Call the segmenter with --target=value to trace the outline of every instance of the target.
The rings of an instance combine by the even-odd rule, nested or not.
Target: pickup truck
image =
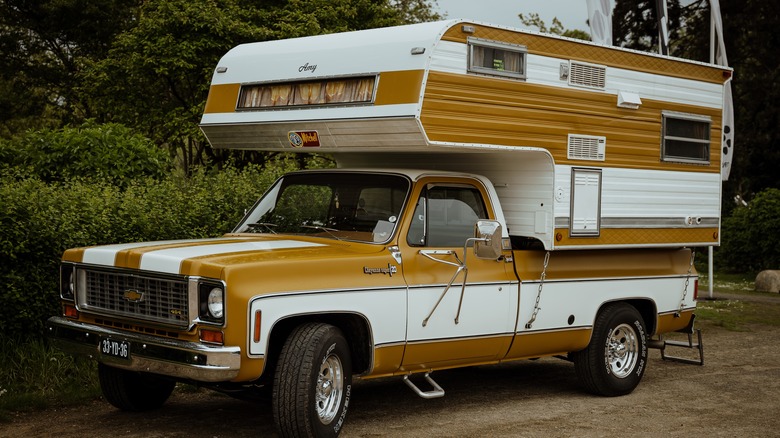
[[[693,323],[697,279],[689,248],[590,249],[550,251],[533,238],[510,236],[495,186],[484,176],[448,170],[350,169],[297,171],[281,177],[249,211],[233,231],[220,238],[121,244],[66,250],[61,267],[62,315],[48,319],[50,336],[62,349],[97,359],[101,387],[106,400],[121,410],[142,411],[158,408],[167,400],[177,382],[188,382],[237,396],[259,393],[271,394],[276,425],[283,436],[336,436],[342,430],[353,390],[352,379],[397,376],[425,399],[445,394],[430,374],[436,370],[550,356],[570,359],[586,391],[607,396],[626,395],[638,385],[646,369],[651,336],[687,328]]]

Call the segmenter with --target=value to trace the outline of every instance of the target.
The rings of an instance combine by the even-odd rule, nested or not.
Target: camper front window
[[[705,164],[709,163],[710,157],[710,137],[711,119],[706,116],[663,111],[662,161],[683,162]]]
[[[469,72],[524,79],[526,78],[525,61],[527,50],[525,46],[518,45],[476,38],[468,38],[469,54]]]
[[[260,109],[297,106],[319,106],[339,104],[364,104],[373,102],[376,76],[364,77],[344,78],[297,82],[293,82],[262,84],[248,84],[242,86],[237,106],[238,109]]]

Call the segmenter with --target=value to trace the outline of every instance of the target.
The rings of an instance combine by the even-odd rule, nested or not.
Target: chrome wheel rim
[[[627,324],[620,324],[611,331],[607,339],[606,346],[606,365],[613,376],[620,378],[624,378],[631,374],[637,363],[639,355],[639,341],[636,332],[633,327]]]
[[[316,389],[315,399],[317,413],[320,419],[323,424],[328,424],[337,416],[344,387],[343,367],[339,358],[334,355],[329,355],[321,365],[318,375]]]

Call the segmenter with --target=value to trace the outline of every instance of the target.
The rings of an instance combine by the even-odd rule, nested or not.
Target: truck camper
[[[446,392],[431,376],[436,370],[550,356],[568,358],[586,391],[607,396],[627,395],[638,385],[647,367],[648,348],[672,345],[661,336],[678,331],[693,333],[698,277],[693,264],[696,247],[719,245],[723,98],[732,70],[718,66],[471,21],[453,20],[241,45],[228,52],[216,67],[201,123],[202,130],[214,148],[332,154],[336,169],[293,172],[278,179],[230,234],[214,239],[123,244],[67,250],[62,258],[62,315],[49,320],[51,335],[64,349],[97,358],[104,397],[120,409],[143,410],[161,407],[177,381],[192,382],[232,394],[270,389],[276,426],[283,436],[336,436],[343,427],[354,379],[398,376],[421,398],[441,397]]]

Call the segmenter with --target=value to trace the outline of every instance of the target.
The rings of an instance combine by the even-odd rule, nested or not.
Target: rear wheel
[[[631,305],[624,303],[615,303],[604,307],[597,317],[594,325],[592,338],[587,348],[572,355],[578,377],[587,391],[598,395],[611,396],[625,395],[633,391],[639,383],[644,373],[647,362],[647,340],[644,322],[638,311]]]
[[[321,323],[309,323],[297,327],[290,335],[282,348],[276,370],[273,387],[273,411],[275,422],[281,436],[288,437],[334,437],[338,435],[345,419],[350,397],[352,376],[351,361],[349,346],[340,329],[332,325]]]
[[[157,409],[165,403],[171,394],[175,386],[175,381],[153,375],[140,373],[111,367],[100,363],[98,367],[99,381],[103,395],[109,403],[121,410],[138,412]]]

